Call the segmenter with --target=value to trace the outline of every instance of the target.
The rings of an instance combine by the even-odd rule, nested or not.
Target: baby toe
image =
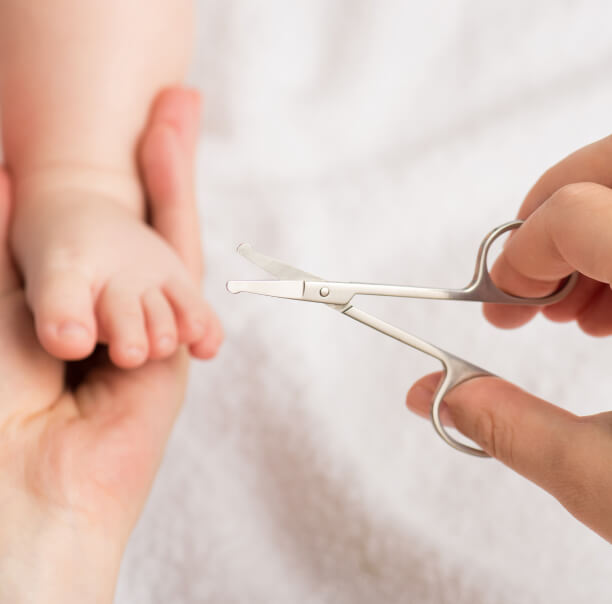
[[[97,310],[98,320],[108,342],[110,360],[120,368],[128,369],[140,366],[147,360],[149,351],[144,312],[139,293],[118,285],[109,284],[102,293],[98,301]]]
[[[34,315],[37,334],[41,344],[50,354],[65,360],[73,360],[85,358],[91,354],[96,344],[96,326],[94,314],[94,304],[90,282],[76,271],[65,271],[49,270],[32,277],[27,284],[27,298]]]
[[[168,301],[161,291],[157,289],[147,290],[143,297],[143,306],[149,342],[150,359],[161,359],[166,358],[174,353],[177,347],[177,329],[173,310]]]
[[[212,309],[208,306],[209,318],[209,327],[204,336],[189,346],[189,351],[193,357],[200,359],[212,359],[217,353],[223,342],[224,333],[220,320]]]
[[[169,284],[164,288],[164,293],[173,310],[178,330],[178,338],[181,343],[194,343],[205,337],[210,325],[210,311],[196,287],[191,284],[176,281]]]
[[[224,339],[224,332],[220,320],[210,308],[210,326],[203,338],[190,345],[189,349],[192,356],[205,360],[213,358],[217,353]]]

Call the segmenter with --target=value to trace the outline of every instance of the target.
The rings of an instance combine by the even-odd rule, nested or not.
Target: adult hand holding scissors
[[[64,387],[64,363],[47,355],[38,343],[19,279],[11,264],[8,252],[9,183],[5,171],[0,171],[0,496],[2,514],[0,525],[0,601],[5,602],[111,602],[122,551],[146,498],[162,456],[163,449],[184,394],[188,363],[185,351],[127,372],[103,362],[89,370],[74,392]],[[153,110],[151,121],[144,139],[141,154],[143,177],[151,199],[151,224],[178,253],[196,279],[201,277],[200,245],[191,170],[197,131],[199,100],[187,91],[176,90],[162,93]],[[207,340],[210,356],[214,355],[222,339],[220,325],[216,322]]]
[[[546,172],[526,197],[518,216],[526,222],[509,240],[491,272],[494,281],[501,288],[517,296],[533,297],[546,295],[558,287],[559,281],[574,271],[581,273],[576,286],[565,299],[542,310],[544,315],[554,321],[563,322],[575,320],[585,333],[596,336],[612,335],[612,137],[608,137],[576,152]],[[498,378],[484,377],[468,381],[449,392],[445,399],[448,411],[445,419],[490,454],[551,493],[578,519],[612,543],[612,412],[579,417],[540,399]],[[512,328],[526,324],[539,310],[533,307],[484,304],[487,319],[499,327]],[[413,411],[428,417],[432,397],[441,376],[437,372],[420,379],[408,393],[407,404]]]

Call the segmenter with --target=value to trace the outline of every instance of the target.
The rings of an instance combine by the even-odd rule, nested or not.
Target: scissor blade
[[[282,281],[257,281],[253,282],[237,281],[231,281],[227,283],[227,288],[231,293],[246,292],[291,299],[303,300],[304,286],[304,281],[324,281],[323,279],[286,264],[278,260],[255,251],[250,244],[244,243],[237,248],[238,253],[251,262],[265,271],[275,276]],[[328,307],[341,312],[347,309],[347,305],[329,303]],[[298,292],[298,282],[299,284],[299,295]]]
[[[278,260],[260,253],[255,250],[247,243],[243,243],[237,249],[238,253],[251,262],[270,274],[280,279],[286,280],[315,281],[324,281],[321,278],[305,272],[284,263]]]
[[[298,281],[294,280],[288,281],[229,281],[226,288],[232,293],[238,293],[243,292],[263,295],[288,299],[303,300],[304,281]]]

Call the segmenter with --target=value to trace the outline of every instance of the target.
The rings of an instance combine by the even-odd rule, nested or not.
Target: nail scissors
[[[462,452],[481,457],[489,457],[482,449],[465,444],[454,438],[447,432],[440,419],[440,407],[445,396],[456,386],[476,377],[493,376],[490,372],[375,317],[351,305],[352,298],[358,295],[388,296],[442,300],[469,301],[506,304],[543,306],[558,302],[568,295],[575,285],[578,276],[575,272],[567,278],[553,294],[538,298],[527,298],[514,296],[498,288],[491,279],[487,266],[487,255],[492,243],[503,234],[521,226],[522,221],[516,220],[504,224],[494,229],[485,236],[478,251],[473,278],[466,287],[459,289],[431,288],[400,285],[337,282],[327,281],[257,252],[248,244],[242,244],[237,248],[238,253],[276,278],[268,281],[228,281],[227,288],[230,293],[245,292],[281,298],[321,303],[365,325],[439,360],[443,367],[443,376],[434,395],[431,410],[431,420],[436,431],[447,444]]]

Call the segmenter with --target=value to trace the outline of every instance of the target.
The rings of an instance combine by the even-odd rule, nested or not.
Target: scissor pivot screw
[[[320,293],[321,297],[327,297],[329,294],[330,293],[329,288],[325,287],[324,287],[320,289]]]

